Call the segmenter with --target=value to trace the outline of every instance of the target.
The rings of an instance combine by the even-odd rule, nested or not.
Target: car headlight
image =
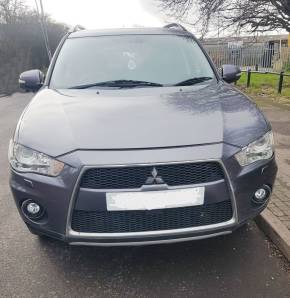
[[[19,172],[31,172],[54,177],[60,174],[64,167],[64,163],[61,162],[50,157],[45,154],[36,151],[21,145],[15,143],[11,140],[9,145],[9,149],[8,156],[11,167],[15,170]]]
[[[245,166],[250,164],[256,161],[261,160],[267,159],[271,158],[274,152],[274,142],[273,135],[272,131],[270,131],[257,140],[251,143],[240,151],[235,156],[237,160],[241,166]]]

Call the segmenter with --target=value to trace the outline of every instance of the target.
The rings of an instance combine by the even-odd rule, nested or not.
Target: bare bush
[[[166,12],[167,14],[176,18],[192,24],[202,24],[202,32],[206,33],[210,23],[216,21],[219,17],[219,24],[222,29],[233,28],[250,32],[262,32],[280,29],[284,29],[290,32],[290,0],[199,0],[195,1],[191,0],[156,0]]]
[[[0,86],[0,94],[8,94],[17,90],[18,86],[18,79],[19,73],[32,68],[38,68],[44,70],[47,68],[49,63],[37,13],[25,6],[23,0],[0,0]],[[46,16],[46,20],[48,31],[48,37],[52,51],[54,51],[60,40],[67,30],[67,26],[63,24],[57,23]]]

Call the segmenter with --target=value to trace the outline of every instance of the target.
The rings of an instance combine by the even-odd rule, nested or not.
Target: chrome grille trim
[[[200,160],[180,161],[153,163],[118,164],[94,165],[83,166],[80,172],[73,191],[72,194],[69,206],[66,229],[66,236],[70,238],[74,238],[79,239],[81,238],[94,240],[103,239],[128,238],[152,236],[171,236],[178,235],[186,233],[194,232],[207,231],[214,231],[218,229],[223,228],[234,226],[238,222],[237,207],[233,187],[230,180],[229,175],[226,168],[223,163],[221,159],[204,159]],[[203,226],[180,229],[173,230],[153,231],[139,232],[117,233],[89,233],[77,232],[73,230],[71,226],[73,209],[80,183],[81,178],[85,171],[90,168],[103,167],[121,167],[149,165],[151,166],[163,164],[185,163],[189,163],[210,162],[218,162],[221,166],[225,174],[226,179],[225,180],[229,190],[232,205],[233,213],[233,217],[229,221],[221,223]],[[115,191],[106,189],[106,191]]]

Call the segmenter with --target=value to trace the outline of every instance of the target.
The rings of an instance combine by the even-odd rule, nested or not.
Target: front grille
[[[224,179],[224,173],[219,163],[215,162],[202,162],[200,163],[188,163],[156,165],[157,166],[139,166],[117,167],[111,167],[93,168],[86,170],[81,180],[80,187],[94,189],[130,189],[142,187],[146,182],[148,178],[152,177],[152,172],[154,168],[157,170],[158,176],[162,178],[165,183],[170,186],[178,186],[194,184],[211,182]]]
[[[230,220],[232,217],[232,208],[230,200],[226,200],[221,202],[199,206],[195,206],[187,207],[140,211],[88,211],[74,210],[72,220],[72,229],[78,232],[93,233],[118,233],[135,232],[152,231],[178,229],[201,226],[220,223]]]

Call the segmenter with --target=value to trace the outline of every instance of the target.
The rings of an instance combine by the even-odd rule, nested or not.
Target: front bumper
[[[28,226],[39,233],[47,235],[75,245],[97,245],[101,246],[126,245],[140,245],[186,241],[217,236],[230,233],[248,220],[256,216],[266,207],[267,203],[259,206],[253,204],[251,199],[256,189],[265,184],[273,187],[277,169],[274,156],[271,160],[260,162],[241,168],[233,157],[239,148],[223,144],[167,149],[124,151],[77,151],[59,158],[67,164],[72,165],[67,167],[59,177],[53,178],[30,173],[22,174],[12,171],[10,183],[15,200],[21,216]],[[219,162],[223,168],[229,197],[232,203],[233,215],[231,219],[221,223],[181,229],[123,233],[86,233],[74,231],[71,226],[72,214],[79,191],[80,178],[87,167],[96,167],[108,165],[116,166],[125,165],[169,163],[189,161],[193,162],[210,160]],[[31,199],[40,203],[46,211],[45,217],[35,223],[23,215],[20,206],[25,199]],[[220,186],[213,184],[203,184],[207,188],[211,187],[210,194],[220,194]],[[214,199],[214,195],[210,199]]]

